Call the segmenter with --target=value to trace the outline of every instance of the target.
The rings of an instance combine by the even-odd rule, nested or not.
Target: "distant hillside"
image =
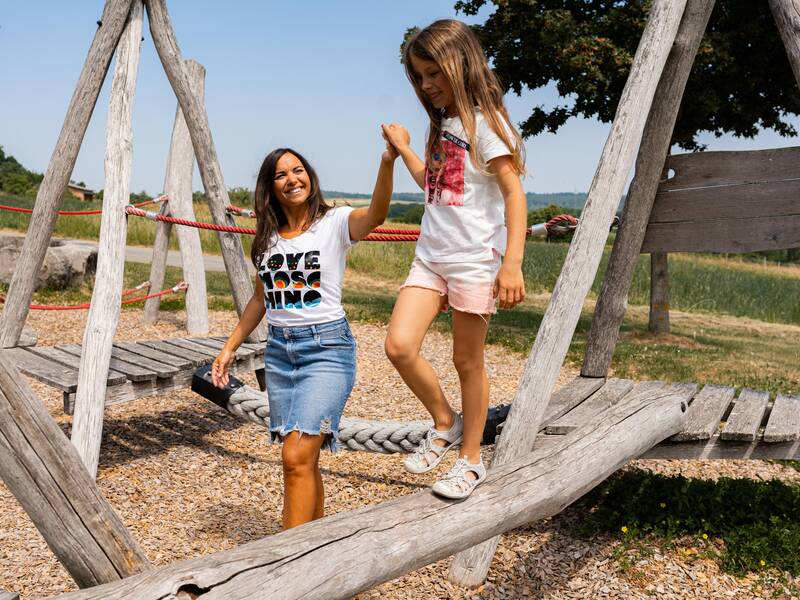
[[[35,195],[37,186],[41,182],[43,175],[30,171],[23,166],[11,155],[4,152],[2,146],[0,146],[0,192],[13,195],[26,196],[30,196]]]
[[[528,209],[537,208],[555,204],[566,208],[578,210],[582,209],[586,199],[587,193],[574,193],[562,192],[560,193],[526,193]],[[368,199],[372,196],[368,194],[351,193],[335,191],[324,191],[324,196],[334,198],[363,199]],[[399,193],[393,194],[393,199],[410,202],[424,202],[424,194],[420,192],[418,193]]]

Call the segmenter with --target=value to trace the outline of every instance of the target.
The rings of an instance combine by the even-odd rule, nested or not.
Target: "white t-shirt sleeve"
[[[356,242],[350,239],[349,221],[349,217],[354,208],[349,206],[341,206],[333,209],[331,214],[332,222],[332,234],[340,239],[342,246],[345,250],[353,246]]]
[[[496,134],[482,114],[478,114],[476,121],[476,136],[478,144],[478,152],[480,157],[484,164],[499,156],[512,155],[513,151],[503,141],[501,137]],[[497,115],[503,125],[509,138],[513,140],[508,127],[501,116]]]

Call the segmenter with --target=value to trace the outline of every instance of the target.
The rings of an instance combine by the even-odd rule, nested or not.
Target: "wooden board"
[[[546,409],[540,428],[543,428],[551,422],[557,419],[571,410],[582,402],[603,386],[605,382],[605,378],[588,378],[578,376],[553,393]]]
[[[166,343],[175,346],[184,350],[191,351],[199,354],[205,356],[208,362],[213,361],[219,353],[214,350],[201,344],[197,344],[181,338],[176,338],[172,339],[168,339],[162,340]]]
[[[786,181],[742,184],[722,187],[701,188],[658,193],[648,222],[652,223],[698,222],[732,218],[755,218],[769,216],[792,215],[800,214],[800,178]]]
[[[78,375],[77,370],[60,364],[32,353],[27,349],[13,348],[5,351],[9,357],[20,371],[46,384],[66,392],[73,392],[77,389]]]
[[[771,411],[769,419],[763,435],[763,441],[771,443],[795,441],[800,439],[800,396],[796,396],[792,397],[779,394],[776,399]]]
[[[195,366],[192,361],[183,357],[170,352],[163,352],[151,346],[146,346],[138,342],[115,342],[114,346],[130,353],[152,359],[175,368],[179,370],[184,369],[189,369]]]
[[[582,425],[594,419],[601,413],[616,405],[634,386],[633,380],[610,378],[601,388],[576,407],[547,426],[545,430],[549,434],[565,434]]]
[[[28,349],[29,352],[36,354],[46,359],[49,359],[78,371],[80,364],[80,358],[51,347],[33,347]],[[124,374],[109,368],[107,380],[107,386],[112,386],[119,385],[125,382],[127,378]]]
[[[757,391],[745,388],[741,391],[721,432],[721,440],[744,441],[749,442],[755,440],[769,401],[769,392]]]
[[[218,354],[220,350],[224,347],[225,342],[209,338],[189,338],[187,341],[210,348]],[[255,351],[251,348],[245,347],[242,344],[235,352],[237,359],[251,358],[255,355]]]
[[[686,422],[681,432],[674,436],[670,441],[688,441],[709,439],[717,432],[720,422],[723,417],[735,394],[735,389],[731,387],[707,385],[694,397],[690,404]]]
[[[800,247],[800,214],[747,219],[731,218],[712,221],[705,221],[674,223],[651,223],[648,227],[642,249],[642,253],[660,252],[714,252],[741,253],[768,250],[776,250]]]
[[[19,600],[19,595],[16,593],[9,592],[5,591],[0,591],[0,600]]]
[[[150,370],[135,364],[132,364],[114,357],[112,352],[110,359],[110,368],[123,374],[129,379],[133,381],[144,381],[156,379],[156,373]],[[80,358],[82,350],[81,346],[77,344],[56,346],[55,348],[77,357]]]
[[[145,341],[137,343],[139,345],[154,349],[162,353],[175,356],[181,359],[190,361],[192,367],[196,367],[207,364],[212,361],[206,354],[202,354],[160,341]]]
[[[122,360],[132,364],[138,364],[156,373],[157,377],[168,378],[173,376],[178,373],[179,369],[173,365],[164,363],[145,356],[139,355],[121,348],[115,344],[112,348],[112,357]]]
[[[667,162],[668,168],[675,172],[673,176],[661,182],[659,191],[773,181],[796,178],[800,177],[800,146],[774,149],[747,151],[714,151],[671,155]]]

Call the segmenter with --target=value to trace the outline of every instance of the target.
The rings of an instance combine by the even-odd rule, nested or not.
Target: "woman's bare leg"
[[[443,299],[439,293],[433,290],[415,287],[408,287],[401,289],[390,320],[385,345],[386,354],[410,389],[422,402],[433,418],[436,429],[446,431],[453,425],[454,413],[443,393],[437,376],[429,362],[420,355],[420,349],[425,335],[442,306]],[[435,440],[443,445],[443,440]]]
[[[479,315],[453,310],[453,361],[460,380],[464,426],[463,440],[460,452],[460,457],[466,457],[471,464],[476,464],[480,457],[480,444],[487,416],[489,400],[489,385],[484,363],[484,349],[488,326],[489,315]]]
[[[297,431],[291,431],[283,440],[282,459],[284,486],[283,529],[289,529],[317,518],[317,514],[321,513],[324,502],[322,483],[318,463],[320,450],[326,436],[303,434]]]

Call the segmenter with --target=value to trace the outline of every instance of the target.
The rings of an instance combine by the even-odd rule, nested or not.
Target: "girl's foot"
[[[408,472],[417,474],[427,472],[437,467],[448,451],[461,443],[463,436],[463,420],[461,414],[456,414],[451,428],[446,431],[440,431],[432,427],[427,433],[415,451],[404,460],[404,467]]]
[[[468,497],[479,483],[485,479],[487,474],[485,467],[480,459],[477,464],[470,464],[467,459],[462,457],[457,459],[450,471],[440,480],[433,485],[432,490],[435,494],[452,499],[462,499]]]

